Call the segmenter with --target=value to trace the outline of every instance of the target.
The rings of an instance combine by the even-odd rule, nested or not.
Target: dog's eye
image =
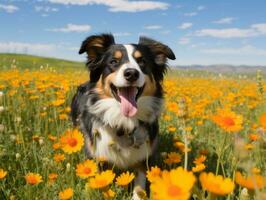
[[[110,62],[111,65],[114,65],[118,63],[118,60],[114,59],[113,58]]]

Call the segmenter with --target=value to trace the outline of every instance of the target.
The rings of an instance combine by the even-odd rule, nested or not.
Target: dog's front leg
[[[142,200],[147,199],[147,195],[145,190],[146,184],[146,167],[144,163],[137,166],[136,167],[136,177],[134,183],[134,187],[132,200]]]

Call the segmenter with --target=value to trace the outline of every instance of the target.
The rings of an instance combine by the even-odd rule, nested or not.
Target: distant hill
[[[0,53],[0,69],[6,69],[12,67],[10,66],[15,66],[20,69],[30,69],[44,67],[50,67],[59,69],[72,68],[84,68],[85,64],[81,62],[70,61],[61,59],[53,58],[49,58],[36,56],[21,54]]]
[[[220,64],[222,65],[210,65],[206,66],[200,65],[182,66],[177,66],[174,68],[181,70],[192,70],[203,71],[207,71],[217,73],[252,73],[256,73],[257,70],[261,70],[264,73],[266,73],[266,66],[250,66],[242,65],[238,66],[230,65],[224,65]]]

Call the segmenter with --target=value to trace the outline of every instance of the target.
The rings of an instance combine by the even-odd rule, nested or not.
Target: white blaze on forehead
[[[141,87],[144,85],[145,79],[144,75],[135,59],[134,60],[133,54],[135,49],[133,45],[122,45],[125,47],[128,58],[129,61],[126,63],[122,65],[117,74],[115,80],[114,84],[118,87],[122,87],[129,86],[128,82],[126,81],[124,77],[124,73],[125,69],[129,68],[133,68],[139,71],[139,77],[134,86]]]
[[[136,61],[133,57],[133,53],[135,49],[133,45],[124,45],[124,46],[126,49],[129,61],[128,65],[130,65],[130,68],[135,68],[140,72],[141,72],[140,68]]]

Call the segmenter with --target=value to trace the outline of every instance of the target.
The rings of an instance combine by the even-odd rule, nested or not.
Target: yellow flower
[[[193,169],[192,170],[194,173],[197,172],[203,171],[206,167],[203,163],[199,163],[201,164],[196,164],[196,166],[191,168]]]
[[[208,174],[205,172],[201,173],[199,179],[203,189],[216,195],[221,195],[219,196],[230,194],[234,189],[234,182],[229,178],[224,178],[220,175],[216,176],[212,173],[208,173]]]
[[[60,153],[56,154],[55,153],[54,158],[55,162],[60,162],[64,160],[65,160],[65,155]]]
[[[122,173],[121,175],[116,178],[116,184],[120,186],[127,186],[135,177],[136,176],[132,173],[130,173],[127,171],[126,173]]]
[[[64,190],[59,193],[59,199],[62,200],[68,200],[72,198],[73,194],[73,189],[72,188],[68,188]]]
[[[115,174],[110,170],[107,170],[102,172],[99,174],[95,174],[97,175],[93,178],[89,179],[88,187],[90,187],[94,189],[99,189],[104,188],[113,182],[114,178],[115,178]]]
[[[235,182],[240,185],[240,186],[245,187],[251,190],[258,189],[260,189],[266,186],[266,177],[261,176],[259,175],[255,175],[249,176],[245,178],[246,177],[243,177],[241,173],[237,171],[235,175]]]
[[[103,192],[104,199],[111,199],[115,197],[115,192],[113,190],[109,189],[108,190]]]
[[[26,183],[32,185],[36,185],[43,181],[42,178],[43,177],[39,174],[35,173],[28,173],[27,175],[26,173],[25,180],[26,178]]]
[[[171,153],[167,154],[167,157],[164,161],[165,163],[169,165],[172,164],[181,162],[181,158],[180,154],[179,154],[175,152],[169,152]]]
[[[216,115],[213,116],[212,119],[215,123],[223,129],[228,132],[237,132],[241,130],[242,128],[243,119],[241,115],[238,115],[232,111],[228,110],[219,109]]]
[[[196,159],[192,162],[197,165],[201,164],[206,160],[206,156],[204,155],[202,155],[196,158],[194,158]]]
[[[4,170],[0,168],[0,179],[4,179],[7,174],[7,171],[4,171]]]
[[[161,176],[162,172],[160,168],[156,166],[155,167],[151,167],[151,170],[147,171],[147,176],[146,174],[147,179],[151,182],[154,182],[157,178]]]
[[[155,200],[185,200],[189,199],[190,195],[190,192],[196,180],[192,172],[189,172],[185,170],[181,167],[176,168],[178,169],[173,169],[170,171],[163,171],[162,176],[163,177],[159,177],[152,182],[150,187],[151,189],[152,194]]]
[[[85,162],[78,164],[76,168],[76,172],[77,176],[78,176],[83,179],[90,177],[95,175],[97,171],[97,167],[96,163],[92,160],[86,160]]]
[[[67,130],[65,134],[60,138],[61,147],[63,151],[69,154],[80,151],[84,143],[84,139],[82,133],[81,133],[76,129],[72,130],[74,131],[68,130]]]

